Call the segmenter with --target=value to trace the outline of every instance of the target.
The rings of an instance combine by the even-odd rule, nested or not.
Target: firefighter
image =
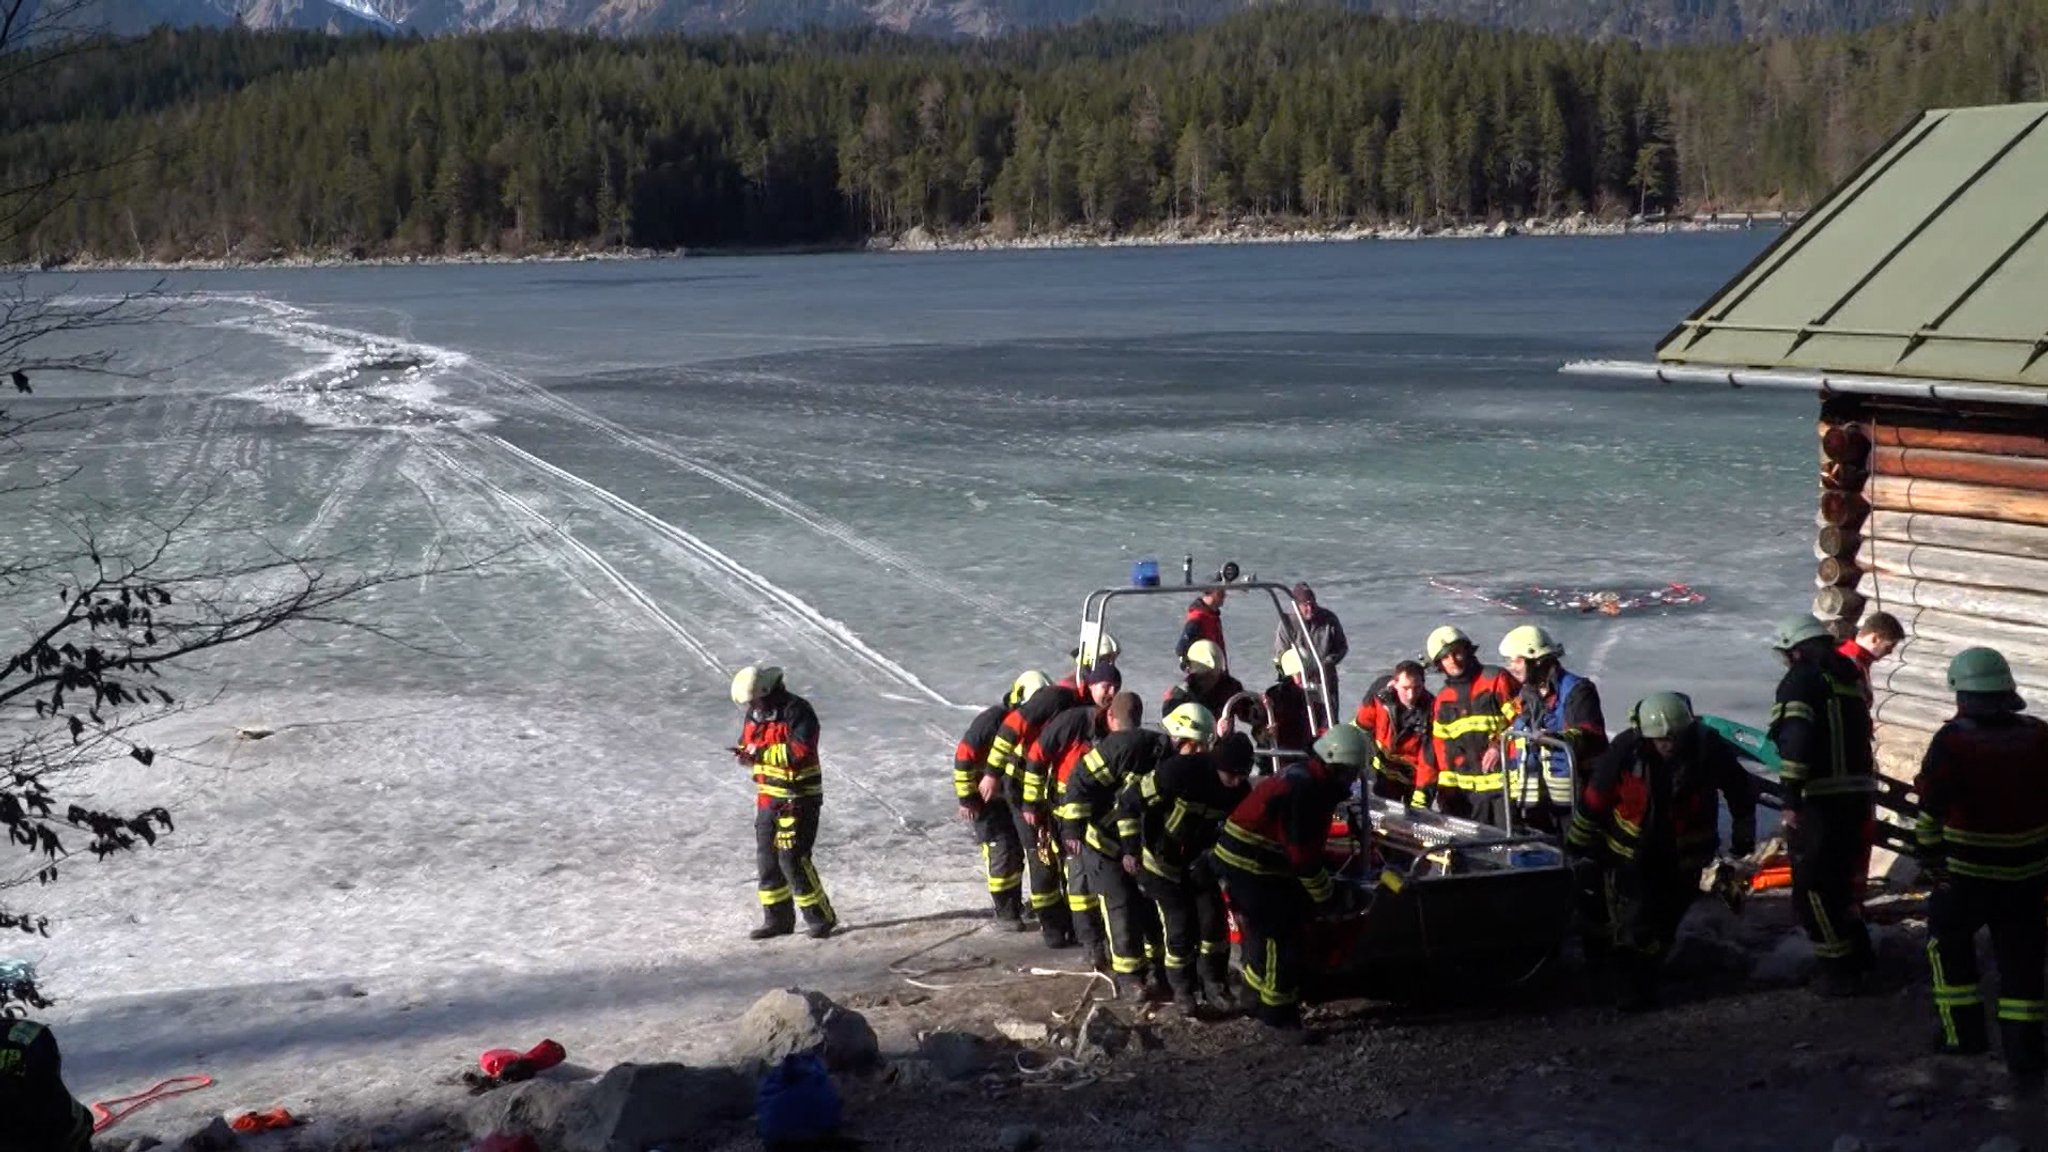
[[[738,762],[750,768],[757,786],[756,838],[759,899],[764,911],[764,923],[749,934],[756,940],[791,934],[795,930],[796,910],[801,910],[810,936],[821,940],[833,934],[838,921],[811,858],[822,808],[822,778],[819,756],[820,725],[812,705],[786,688],[781,669],[771,666],[747,666],[734,675],[730,698],[745,711],[741,740],[733,749]]]
[[[1275,682],[1262,693],[1262,715],[1254,724],[1253,738],[1274,750],[1295,753],[1289,760],[1298,759],[1320,733],[1310,711],[1310,699],[1302,654],[1297,650],[1287,649],[1276,660],[1278,675]],[[1225,715],[1218,717],[1217,735],[1226,735],[1235,730],[1242,715]]]
[[[1801,614],[1781,621],[1772,645],[1787,669],[1778,686],[1768,734],[1781,757],[1782,822],[1792,869],[1794,903],[1820,962],[1813,988],[1822,995],[1842,996],[1858,994],[1875,959],[1861,909],[1874,830],[1876,786],[1870,713],[1863,681],[1852,661],[1840,655],[1825,627],[1811,615]]]
[[[2004,1060],[2013,1076],[2038,1081],[2048,1063],[2043,1021],[2048,1019],[2048,995],[2044,995],[2044,964],[2048,964],[2048,923],[2042,912],[2048,889],[2048,724],[2019,714],[2024,707],[2006,658],[1992,649],[1972,647],[1950,660],[1947,685],[1956,693],[1957,714],[1934,735],[1915,783],[1922,809],[1915,828],[1921,865],[1934,884],[1928,911],[1929,950],[1944,1052],[1979,1053],[1988,1049],[1977,965],[1976,933],[1988,926],[2000,984],[1997,1010]]]
[[[1240,930],[1242,975],[1254,1015],[1279,1038],[1296,1043],[1314,1042],[1302,1025],[1299,996],[1309,917],[1344,910],[1339,891],[1326,866],[1323,854],[1333,816],[1360,772],[1369,768],[1373,753],[1370,737],[1352,724],[1339,724],[1314,743],[1309,760],[1263,780],[1232,811],[1219,836],[1212,855]]]
[[[1054,819],[1054,805],[1064,782],[1089,749],[1106,734],[1106,708],[1121,687],[1121,676],[1115,665],[1098,663],[1088,668],[1081,679],[1087,696],[1045,723],[1028,747],[1020,775],[1018,798],[1031,834],[1024,842],[1027,853],[1044,862],[1050,886],[1045,891],[1064,905],[1065,914],[1048,927],[1044,909],[1040,908],[1041,929],[1049,946],[1057,948],[1080,944],[1093,956],[1102,952],[1105,943],[1096,908],[1078,874],[1079,862],[1064,854]]]
[[[1659,969],[1676,938],[1679,923],[1700,890],[1700,875],[1719,853],[1719,804],[1724,799],[1729,813],[1731,848],[1738,857],[1754,853],[1756,836],[1756,791],[1733,746],[1716,732],[1698,724],[1687,698],[1667,691],[1647,696],[1630,711],[1630,725],[1588,768],[1580,809],[1572,815],[1565,848],[1579,872],[1591,874],[1599,899],[1594,922],[1606,926],[1617,967],[1616,1002],[1626,1012],[1654,1007]],[[1608,949],[1596,946],[1588,954],[1596,959]]]
[[[1007,713],[989,748],[984,776],[997,779],[1024,854],[1030,906],[1049,947],[1065,947],[1074,943],[1071,917],[1067,906],[1064,884],[1051,853],[1044,851],[1036,821],[1037,813],[1024,804],[1022,792],[1025,754],[1044,726],[1058,714],[1081,703],[1083,696],[1078,680],[1068,678],[1037,689]]]
[[[962,818],[971,821],[981,848],[988,890],[991,894],[996,922],[1022,932],[1024,855],[1015,820],[1002,790],[1002,778],[988,771],[988,752],[1008,712],[1051,681],[1041,672],[1027,671],[1014,680],[1003,701],[980,712],[956,746],[954,765],[954,787]]]
[[[1487,823],[1504,824],[1506,776],[1495,739],[1514,719],[1521,686],[1505,671],[1480,664],[1475,645],[1464,632],[1448,624],[1431,632],[1425,645],[1428,659],[1446,678],[1432,705],[1432,738],[1425,748],[1425,764],[1417,779],[1427,778],[1437,791],[1433,801],[1442,812]]]
[[[1521,683],[1517,714],[1509,730],[1561,740],[1572,748],[1569,760],[1555,749],[1510,743],[1508,762],[1509,785],[1519,820],[1531,829],[1552,833],[1563,832],[1570,820],[1574,799],[1574,765],[1586,766],[1607,747],[1607,733],[1598,690],[1592,681],[1563,668],[1564,645],[1544,628],[1525,624],[1510,631],[1499,645],[1508,673]]]
[[[1164,969],[1174,1000],[1184,1015],[1200,1014],[1205,1000],[1212,1011],[1227,1011],[1233,1002],[1228,973],[1229,945],[1228,928],[1215,869],[1207,858],[1223,822],[1244,798],[1253,761],[1252,742],[1240,732],[1222,737],[1211,747],[1214,719],[1203,706],[1187,703],[1168,716],[1163,724],[1174,743],[1175,754],[1151,774],[1126,785],[1117,803],[1121,870],[1132,877],[1164,927]]]
[[[1332,699],[1339,699],[1338,666],[1348,654],[1348,641],[1341,622],[1333,612],[1320,605],[1311,586],[1304,582],[1293,585],[1291,594],[1306,632],[1304,637],[1301,624],[1283,616],[1277,627],[1274,642],[1275,660],[1280,659],[1287,651],[1298,650],[1321,657],[1321,665],[1327,677],[1327,688]]]
[[[62,1078],[61,1055],[53,1033],[45,1025],[29,1020],[0,1017],[0,1119],[0,1152],[89,1152],[93,1130],[92,1114],[73,1097]]]
[[[1152,986],[1164,987],[1164,974],[1153,973],[1149,946],[1158,934],[1151,926],[1151,909],[1121,866],[1121,842],[1117,834],[1117,798],[1122,787],[1132,779],[1149,775],[1172,750],[1168,736],[1142,729],[1143,703],[1137,693],[1117,692],[1107,708],[1108,736],[1086,752],[1060,785],[1057,815],[1069,867],[1070,890],[1085,893],[1103,920],[1104,939],[1090,942],[1090,958],[1097,968],[1110,973],[1121,999],[1145,1000]]]
[[[1376,681],[1360,704],[1354,723],[1373,738],[1375,750],[1371,786],[1372,793],[1391,800],[1407,800],[1412,806],[1425,807],[1433,800],[1434,779],[1424,773],[1425,750],[1430,739],[1434,703],[1426,689],[1425,671],[1418,661],[1401,661],[1389,675]]]
[[[1186,667],[1189,651],[1195,644],[1205,641],[1214,645],[1220,653],[1226,646],[1220,613],[1226,594],[1224,587],[1216,586],[1205,589],[1187,610],[1183,629],[1174,651]],[[1220,655],[1213,667],[1222,667]]]
[[[1245,691],[1243,684],[1229,673],[1226,654],[1221,646],[1212,641],[1200,640],[1189,647],[1183,658],[1184,680],[1169,690],[1164,696],[1164,712],[1170,712],[1183,703],[1200,703],[1215,715],[1221,715],[1231,700]]]

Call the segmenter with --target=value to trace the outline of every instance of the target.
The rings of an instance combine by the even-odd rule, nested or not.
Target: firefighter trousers
[[[809,797],[774,802],[768,807],[758,807],[755,821],[759,901],[770,919],[788,919],[792,900],[809,924],[836,924],[836,916],[811,857],[819,827],[822,798]]]
[[[1143,976],[1149,967],[1149,941],[1157,934],[1147,930],[1150,908],[1132,877],[1123,871],[1120,858],[1114,859],[1084,844],[1077,863],[1083,891],[1100,917],[1100,928],[1113,973],[1119,976]],[[1094,917],[1076,914],[1076,933],[1095,932]]]
[[[1013,779],[1007,785],[1008,797],[1006,805],[1026,864],[1029,906],[1049,936],[1071,934],[1073,930],[1060,847],[1048,821],[1039,827],[1026,822],[1020,784]],[[1041,834],[1041,826],[1047,830]]]
[[[1228,924],[1215,874],[1205,862],[1188,868],[1185,881],[1175,882],[1141,869],[1137,881],[1140,891],[1154,905],[1163,933],[1163,965],[1168,981],[1176,995],[1192,995],[1205,983],[1219,990],[1227,986],[1229,947]]]
[[[1820,961],[1823,978],[1854,979],[1874,966],[1874,955],[1862,911],[1874,826],[1874,801],[1869,797],[1808,798],[1800,809],[1797,827],[1787,835],[1795,909]]]
[[[2048,1022],[2048,973],[2048,919],[2043,913],[2044,899],[2048,899],[2048,880],[2003,882],[1956,876],[1933,891],[1928,908],[1929,951],[1935,1004],[1947,1050],[1976,1053],[1988,1049],[1976,945],[1977,934],[1988,927],[1998,975],[1997,1015],[2007,1066],[2018,1073],[2039,1074],[2044,1061],[2044,1022]]]
[[[1005,920],[1021,920],[1024,889],[1025,857],[1009,804],[999,797],[989,802],[975,815],[974,826],[981,849],[987,886],[998,917]]]
[[[1699,893],[1698,870],[1669,860],[1617,861],[1607,868],[1604,878],[1606,922],[1611,932],[1611,950],[1607,953],[1614,967],[1616,999],[1625,1007],[1645,1007],[1654,1000],[1660,970],[1676,939],[1680,923]]]
[[[1241,976],[1253,999],[1252,1014],[1263,1023],[1281,1027],[1299,1027],[1301,1020],[1299,997],[1306,955],[1305,930],[1313,907],[1296,877],[1255,874],[1224,866],[1219,872],[1240,931]]]

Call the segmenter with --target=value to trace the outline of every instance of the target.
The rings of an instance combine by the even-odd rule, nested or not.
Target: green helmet
[[[1324,763],[1333,766],[1345,766],[1362,770],[1373,758],[1373,743],[1368,734],[1353,724],[1347,722],[1336,725],[1315,741],[1311,749],[1314,755]]]
[[[1830,634],[1822,623],[1808,612],[1782,618],[1777,625],[1770,647],[1779,651],[1789,651],[1808,641],[1830,638]]]
[[[1630,710],[1630,721],[1643,737],[1652,739],[1677,738],[1693,725],[1696,719],[1689,702],[1683,695],[1671,692],[1658,692],[1645,697]]]
[[[2007,659],[1994,649],[1974,646],[1959,653],[1950,662],[1947,677],[1948,686],[1955,692],[1984,693],[2014,693],[2017,687]]]

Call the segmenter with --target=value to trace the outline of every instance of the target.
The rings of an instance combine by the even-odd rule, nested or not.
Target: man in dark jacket
[[[1220,652],[1226,645],[1220,613],[1226,594],[1224,587],[1217,586],[1205,589],[1187,610],[1183,628],[1175,649],[1175,655],[1185,662],[1190,648],[1197,643],[1206,641],[1215,645]]]
[[[1329,694],[1332,701],[1341,699],[1338,683],[1338,666],[1348,653],[1348,641],[1340,620],[1328,608],[1320,606],[1314,591],[1306,582],[1294,585],[1292,593],[1298,613],[1307,630],[1305,637],[1294,620],[1283,616],[1277,627],[1274,642],[1274,656],[1277,661],[1289,650],[1298,650],[1309,656],[1319,656],[1327,673]]]
[[[1730,744],[1714,731],[1699,726],[1687,700],[1676,693],[1655,693],[1631,709],[1631,724],[1591,766],[1578,810],[1572,816],[1565,846],[1603,898],[1592,911],[1604,914],[1618,968],[1617,1005],[1627,1011],[1653,1007],[1659,970],[1675,939],[1679,923],[1699,892],[1701,873],[1719,852],[1719,801],[1727,801],[1734,854],[1745,857],[1755,850],[1755,785]]]
[[[1875,826],[1876,780],[1871,716],[1864,681],[1855,665],[1837,652],[1835,642],[1817,619],[1805,613],[1780,622],[1773,645],[1787,669],[1777,689],[1769,733],[1781,758],[1782,822],[1791,860],[1794,904],[1820,961],[1813,989],[1824,996],[1845,996],[1859,993],[1875,959],[1861,911]]]
[[[1361,771],[1369,769],[1372,753],[1370,738],[1349,723],[1337,725],[1315,742],[1309,759],[1261,781],[1233,811],[1225,823],[1212,854],[1241,931],[1242,973],[1253,1015],[1284,1041],[1304,1044],[1313,1040],[1303,1027],[1299,1002],[1309,918],[1341,910],[1338,891],[1323,856],[1333,816]]]
[[[1923,871],[1934,883],[1927,913],[1935,1002],[1942,1029],[1942,1051],[1978,1054],[1988,1049],[1975,943],[1979,931],[1988,927],[1999,980],[1997,1014],[2005,1063],[2014,1077],[2038,1081],[2048,1067],[2047,992],[2048,922],[2042,909],[2048,897],[2048,724],[2019,714],[2024,706],[2007,660],[1995,650],[1974,647],[1957,654],[1949,664],[1948,685],[1956,693],[1957,715],[1934,735],[1915,784],[1922,805],[1916,831]]]
[[[0,1152],[89,1152],[93,1122],[90,1112],[72,1097],[61,1076],[61,1056],[54,1036],[44,1025],[29,1020],[0,1018]]]

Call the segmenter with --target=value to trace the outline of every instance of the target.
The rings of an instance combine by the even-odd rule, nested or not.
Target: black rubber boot
[[[1021,891],[1012,890],[993,894],[994,910],[993,917],[998,928],[1019,932],[1026,930],[1023,914]]]
[[[789,902],[765,907],[763,924],[749,933],[749,938],[753,940],[761,940],[793,934],[795,927],[795,914],[793,906]]]
[[[2048,1071],[2048,1038],[2044,1038],[2043,1024],[2001,1020],[2000,1029],[2004,1061],[2010,1073],[2018,1079],[2039,1081]]]

